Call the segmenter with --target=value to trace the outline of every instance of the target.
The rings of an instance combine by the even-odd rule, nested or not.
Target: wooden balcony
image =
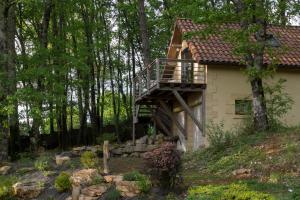
[[[153,104],[154,100],[159,100],[166,99],[170,97],[170,91],[172,94],[172,90],[176,90],[180,92],[196,92],[205,89],[207,80],[206,79],[207,70],[205,65],[201,65],[193,60],[173,59],[169,59],[161,58],[155,60],[148,66],[137,74],[133,81],[134,87],[134,96],[136,104]]]

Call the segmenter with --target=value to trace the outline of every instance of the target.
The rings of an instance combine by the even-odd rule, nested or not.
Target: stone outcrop
[[[7,165],[0,167],[0,175],[7,175],[11,169],[11,166]]]
[[[73,173],[70,179],[73,185],[82,186],[88,185],[92,183],[93,182],[93,178],[99,176],[98,171],[95,169],[81,169],[83,170],[76,171]]]
[[[102,184],[98,185],[95,185],[87,187],[81,190],[81,195],[80,193],[79,199],[85,200],[86,199],[98,199],[100,197],[108,190],[109,186]]]
[[[107,175],[103,177],[106,182],[109,183],[115,183],[123,180],[123,175]]]
[[[59,167],[60,166],[67,162],[71,160],[72,159],[68,156],[58,155],[55,156],[56,163]]]
[[[36,172],[28,175],[26,175],[20,179],[21,181],[14,184],[12,188],[13,188],[13,191],[14,195],[22,199],[32,199],[38,197],[40,193],[44,190],[45,185],[49,179],[40,172]]]
[[[141,192],[138,186],[136,181],[118,181],[120,182],[116,182],[116,189],[120,192],[123,197],[128,197],[130,198],[138,196]]]
[[[167,140],[169,139],[163,135],[159,134],[154,139],[154,136],[150,136],[150,137],[147,136],[143,136],[143,137],[136,140],[136,144],[134,146],[132,142],[133,141],[128,141],[124,144],[117,147],[111,149],[111,153],[113,156],[132,157],[141,157],[141,154],[146,153],[144,152],[150,151],[156,148],[161,144]]]

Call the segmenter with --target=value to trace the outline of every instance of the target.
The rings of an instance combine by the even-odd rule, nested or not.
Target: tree
[[[0,104],[2,108],[0,111],[0,137],[3,137],[3,142],[2,147],[5,148],[10,147],[7,149],[2,149],[2,152],[0,152],[0,160],[8,158],[8,153],[13,159],[18,148],[19,123],[18,118],[18,103],[15,97],[16,89],[16,84],[15,43],[16,26],[15,11],[15,5],[14,1],[7,0],[0,3],[0,70]],[[6,141],[9,144],[5,144]]]

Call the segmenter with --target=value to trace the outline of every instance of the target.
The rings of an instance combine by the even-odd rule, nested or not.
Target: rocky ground
[[[142,194],[136,182],[123,180],[123,174],[134,171],[145,172],[145,167],[142,155],[145,151],[151,150],[157,147],[167,139],[163,135],[158,135],[155,140],[146,136],[137,140],[135,146],[131,142],[121,145],[111,145],[109,162],[110,174],[105,176],[100,169],[103,167],[103,161],[101,158],[98,168],[85,169],[80,162],[80,156],[87,151],[95,152],[100,158],[102,154],[102,145],[77,147],[65,152],[53,151],[41,152],[35,155],[26,154],[21,157],[21,159],[13,163],[2,163],[0,166],[0,175],[14,178],[14,183],[12,186],[12,193],[19,199],[52,200],[71,200],[74,195],[79,197],[80,200],[89,200],[106,199],[106,194],[113,189],[117,189],[120,193],[123,199],[164,199],[165,192],[157,188],[152,188],[150,192],[146,196]],[[66,172],[71,175],[72,189],[66,192],[58,192],[55,186],[55,178],[62,172]],[[95,181],[95,176],[98,179]]]

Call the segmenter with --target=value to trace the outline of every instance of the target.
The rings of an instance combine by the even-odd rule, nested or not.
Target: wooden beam
[[[172,120],[180,131],[182,133],[178,133],[179,138],[183,144],[186,144],[186,140],[185,135],[187,135],[186,131],[182,126],[177,120],[174,116],[172,112],[168,107],[165,102],[161,101],[160,100],[160,104],[166,113]]]
[[[183,108],[190,116],[194,122],[198,127],[201,132],[203,132],[203,127],[201,123],[195,116],[190,108],[186,103],[185,101],[178,92],[179,91],[173,90],[172,91],[176,98],[179,102]]]
[[[164,124],[159,117],[154,115],[153,117],[157,124],[162,128],[164,132],[170,136],[172,136],[172,134]]]

